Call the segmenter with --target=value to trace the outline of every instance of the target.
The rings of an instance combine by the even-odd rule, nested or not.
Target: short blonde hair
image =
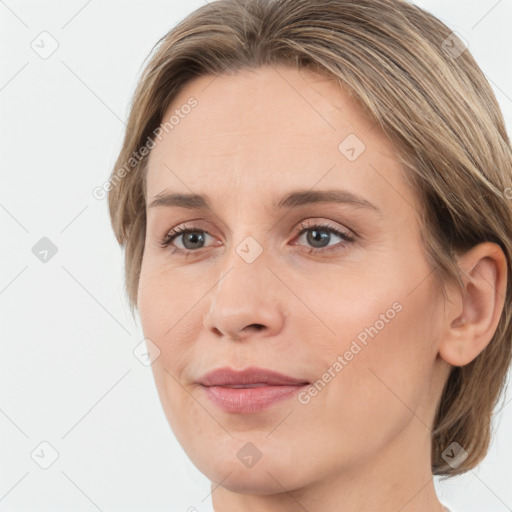
[[[447,279],[461,280],[454,255],[485,241],[494,242],[502,248],[507,259],[508,282],[504,309],[491,342],[472,362],[462,367],[453,367],[438,403],[432,434],[432,474],[451,476],[471,470],[484,458],[489,446],[492,413],[504,388],[512,350],[511,302],[512,260],[512,152],[501,111],[489,83],[462,41],[444,24],[431,14],[402,0],[219,0],[196,10],[158,41],[134,93],[123,146],[111,175],[108,200],[113,230],[125,253],[126,287],[132,313],[136,305],[146,226],[145,178],[148,147],[158,132],[163,115],[178,92],[194,77],[236,72],[242,69],[277,64],[309,69],[335,78],[358,99],[364,110],[396,145],[398,161],[402,163],[420,204],[423,242],[427,260],[440,284]],[[469,453],[461,466],[453,468],[443,459],[442,453],[454,440]]]

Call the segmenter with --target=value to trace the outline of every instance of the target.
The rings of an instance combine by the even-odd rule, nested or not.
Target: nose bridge
[[[239,243],[229,248],[229,254],[225,255],[225,259],[222,268],[222,276],[210,294],[210,307],[205,320],[205,328],[234,339],[245,337],[256,328],[263,335],[268,335],[274,333],[282,327],[283,316],[274,287],[270,282],[276,279],[266,266],[268,262],[268,256],[263,249],[262,245],[252,236],[248,236]]]

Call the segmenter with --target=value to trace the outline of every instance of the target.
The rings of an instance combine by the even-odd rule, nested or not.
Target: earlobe
[[[446,304],[442,336],[439,348],[439,354],[445,361],[454,366],[463,366],[471,362],[487,347],[495,332],[504,307],[507,281],[507,267],[505,255],[499,245],[489,242],[484,242],[475,247],[458,257],[458,263],[461,273],[463,288],[452,286],[450,294],[453,300]]]

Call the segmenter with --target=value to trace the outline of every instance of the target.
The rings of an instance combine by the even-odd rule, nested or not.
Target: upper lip
[[[229,367],[222,367],[209,372],[202,376],[198,381],[201,385],[208,386],[245,385],[255,384],[278,385],[294,385],[309,384],[303,379],[297,379],[272,370],[256,367],[252,367],[241,370],[235,370]]]

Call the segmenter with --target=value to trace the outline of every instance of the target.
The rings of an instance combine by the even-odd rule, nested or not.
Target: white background
[[[144,339],[140,328],[131,318],[124,293],[122,255],[110,227],[106,201],[93,198],[93,189],[107,180],[123,138],[129,103],[144,60],[157,40],[189,13],[204,4],[204,0],[172,1],[0,1],[0,135],[1,139],[0,236],[0,511],[184,511],[193,506],[200,511],[208,510],[209,481],[195,469],[173,437],[160,405],[150,369],[142,365],[131,352]],[[512,0],[468,1],[425,0],[417,2],[462,35],[490,82],[506,117],[509,134],[512,123]],[[512,400],[496,416],[495,435],[489,455],[475,471],[436,486],[442,500],[459,512],[503,512],[512,510]],[[39,468],[30,455],[45,440],[59,452],[58,460],[46,470]],[[43,30],[48,32],[60,45],[53,55],[43,60],[30,46]],[[32,248],[42,237],[48,237],[59,251],[45,264],[32,253]]]

